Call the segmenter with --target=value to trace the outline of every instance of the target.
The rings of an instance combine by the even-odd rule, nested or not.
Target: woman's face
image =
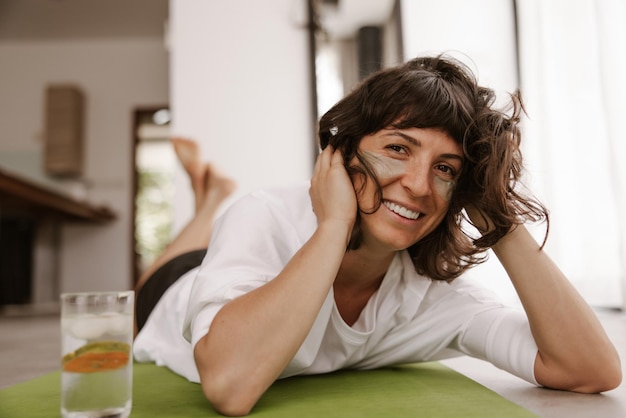
[[[434,230],[444,218],[448,209],[451,196],[462,169],[463,159],[462,148],[447,134],[441,130],[412,128],[406,129],[387,128],[364,137],[359,144],[359,152],[369,163],[377,177],[382,190],[382,205],[372,214],[361,213],[361,224],[364,245],[386,251],[398,251],[409,247]],[[367,181],[358,199],[361,210],[369,213],[376,205],[376,185],[372,179],[355,176],[355,189],[359,191],[363,181]],[[351,164],[357,165],[358,161],[355,156]]]

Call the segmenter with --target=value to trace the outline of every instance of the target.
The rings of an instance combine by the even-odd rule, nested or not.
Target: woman
[[[446,57],[425,57],[373,74],[320,119],[321,149],[310,184],[252,194],[232,206],[216,224],[208,251],[197,274],[189,273],[166,290],[135,342],[136,358],[164,364],[193,381],[200,381],[205,395],[218,411],[227,415],[246,415],[275,379],[298,374],[322,373],[344,368],[374,368],[392,364],[434,360],[462,354],[482,358],[530,382],[552,388],[591,393],[612,389],[621,383],[620,359],[594,314],[522,224],[548,218],[543,205],[519,192],[521,169],[519,118],[521,100],[513,95],[510,115],[493,109],[494,92],[479,85],[464,65]],[[482,252],[491,247],[507,272],[523,304],[525,314],[505,306],[487,292],[462,278],[464,271],[483,260]],[[481,236],[471,238],[461,225],[466,212]]]

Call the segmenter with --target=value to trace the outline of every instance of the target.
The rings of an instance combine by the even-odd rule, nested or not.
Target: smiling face
[[[409,247],[434,230],[445,217],[455,185],[462,168],[463,159],[461,146],[447,134],[437,129],[424,129],[414,128],[404,129],[388,128],[364,137],[359,144],[359,152],[375,173],[382,190],[382,203],[375,212],[367,214],[377,206],[376,195],[377,185],[368,177],[363,188],[363,177],[355,177],[355,188],[362,191],[359,195],[359,206],[364,212],[361,217],[361,226],[363,233],[363,244],[389,251],[396,251]],[[358,165],[356,157],[351,164]]]

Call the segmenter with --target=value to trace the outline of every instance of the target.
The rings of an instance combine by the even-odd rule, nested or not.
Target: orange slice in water
[[[129,360],[130,348],[129,344],[117,341],[100,341],[102,342],[91,343],[87,344],[72,352],[65,355],[62,359],[62,370],[67,372],[82,373],[90,373],[115,370],[125,366]]]

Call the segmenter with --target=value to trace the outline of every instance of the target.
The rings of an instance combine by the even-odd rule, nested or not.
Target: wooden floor
[[[0,316],[0,389],[16,383],[22,382],[59,369],[60,365],[60,323],[58,306],[52,306],[41,309],[11,309]]]

